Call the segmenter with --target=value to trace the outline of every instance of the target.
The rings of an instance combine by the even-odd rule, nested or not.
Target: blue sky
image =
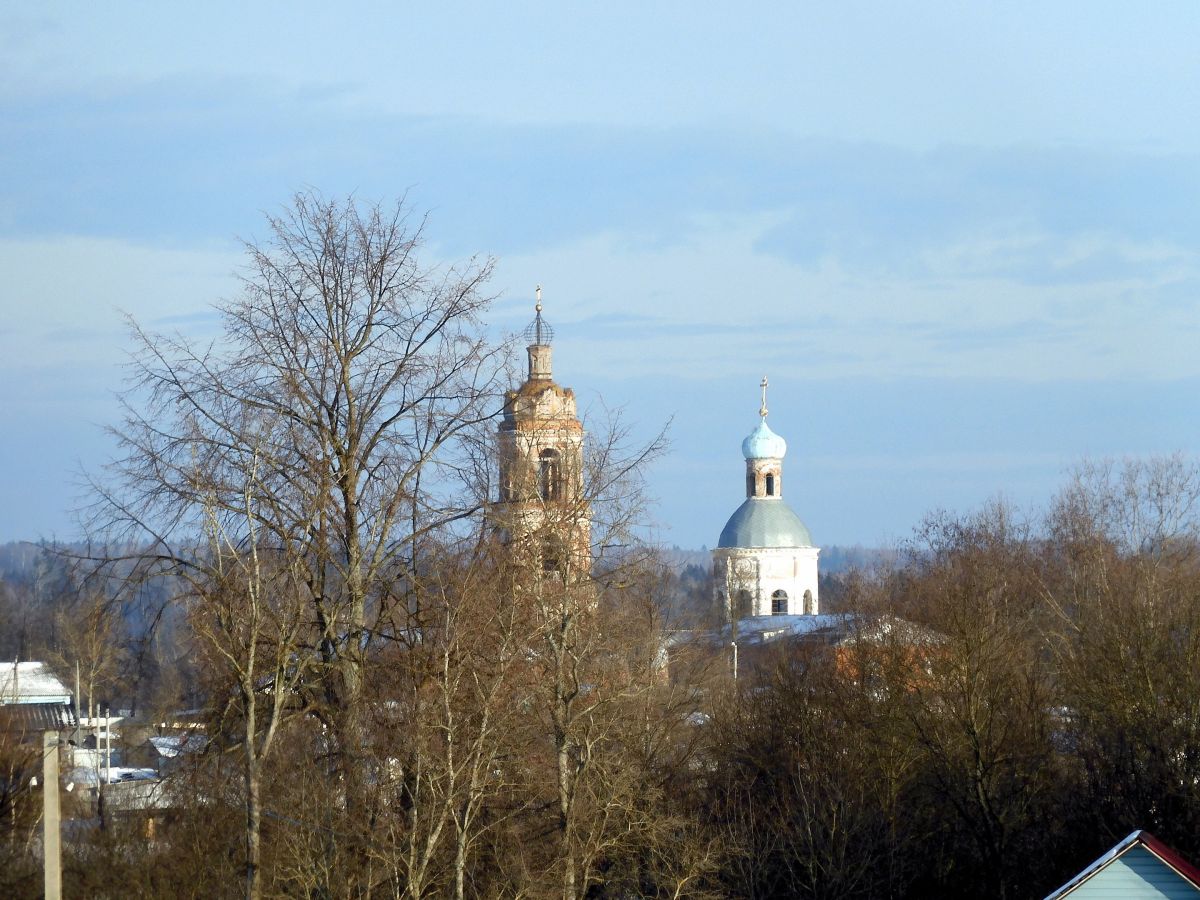
[[[604,4],[439,4],[437,10],[388,4],[122,4],[0,7],[0,390],[9,435],[0,445],[0,539],[71,536],[77,470],[97,468],[111,451],[98,426],[113,420],[126,342],[121,310],[150,325],[201,332],[213,326],[205,305],[233,293],[240,238],[262,233],[262,215],[307,186],[374,199],[406,195],[429,214],[430,262],[483,253],[497,256],[495,328],[516,331],[529,316],[533,284],[544,285],[548,316],[557,329],[556,372],[592,408],[621,407],[643,435],[672,418],[673,451],[653,473],[659,539],[687,546],[711,545],[742,494],[740,439],[755,423],[759,377],[771,376],[771,425],[789,440],[786,495],[822,545],[901,539],[930,509],[966,510],[999,493],[1026,509],[1046,502],[1080,458],[1196,451],[1200,380],[1200,6],[1190,3],[923,3],[729,4],[612,2]]]

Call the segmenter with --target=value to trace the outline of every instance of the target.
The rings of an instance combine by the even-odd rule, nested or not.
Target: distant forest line
[[[111,785],[74,791],[64,800],[65,896],[619,898],[1019,898],[1045,895],[1136,828],[1200,860],[1200,466],[1189,456],[1081,463],[1042,511],[1022,516],[1000,501],[962,514],[932,513],[896,551],[827,550],[820,606],[846,615],[787,618],[823,628],[755,643],[751,627],[713,608],[708,555],[647,546],[648,473],[667,448],[665,432],[641,444],[618,416],[590,422],[566,490],[538,490],[536,477],[509,480],[516,516],[488,519],[498,486],[495,413],[510,396],[512,347],[487,334],[489,258],[448,267],[421,265],[422,221],[402,204],[373,205],[305,192],[267,222],[268,237],[247,247],[241,295],[216,305],[223,338],[210,344],[131,325],[130,387],[113,432],[117,457],[95,478],[85,518],[93,543],[64,552],[13,544],[0,551],[0,657],[44,660],[80,693],[80,710],[127,709],[113,748],[131,758],[170,745],[151,799],[121,807]],[[39,896],[40,734],[32,744],[0,731],[0,896]]]

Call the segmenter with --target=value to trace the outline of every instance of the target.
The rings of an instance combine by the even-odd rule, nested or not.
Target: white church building
[[[746,466],[746,498],[729,519],[713,552],[714,600],[721,616],[730,623],[754,617],[812,615],[819,613],[818,586],[818,548],[814,546],[809,530],[783,499],[782,463],[787,449],[786,441],[768,427],[766,402],[767,378],[762,379],[762,402],[759,425],[741,442]]]

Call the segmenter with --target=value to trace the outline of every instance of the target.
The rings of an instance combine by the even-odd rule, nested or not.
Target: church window
[[[562,499],[562,469],[561,456],[557,450],[551,449],[541,450],[539,457],[540,466],[539,473],[539,494],[543,500],[557,500]]]
[[[746,480],[747,497],[752,497],[756,494],[755,487],[755,475],[752,473],[747,473]]]
[[[775,490],[775,474],[768,473],[765,477],[765,483],[766,485],[765,492],[767,496],[774,496]]]
[[[772,595],[772,615],[786,615],[788,612],[788,596],[786,591],[781,590],[776,590]]]
[[[803,610],[804,614],[808,615],[813,613],[813,598],[811,590],[805,590],[803,597]]]
[[[738,603],[737,614],[739,618],[750,616],[752,613],[751,604],[752,600],[750,591],[746,590],[741,590],[738,594]]]
[[[554,537],[546,537],[542,544],[542,568],[544,572],[562,574],[564,566],[562,542]]]

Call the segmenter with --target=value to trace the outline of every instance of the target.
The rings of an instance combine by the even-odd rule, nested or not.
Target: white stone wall
[[[818,575],[819,548],[718,548],[713,551],[715,600],[727,620],[731,612],[739,617],[772,615],[772,595],[779,589],[787,593],[787,614],[819,614]],[[748,609],[739,602],[743,590],[749,594]],[[805,592],[811,594],[811,603],[806,606]]]

